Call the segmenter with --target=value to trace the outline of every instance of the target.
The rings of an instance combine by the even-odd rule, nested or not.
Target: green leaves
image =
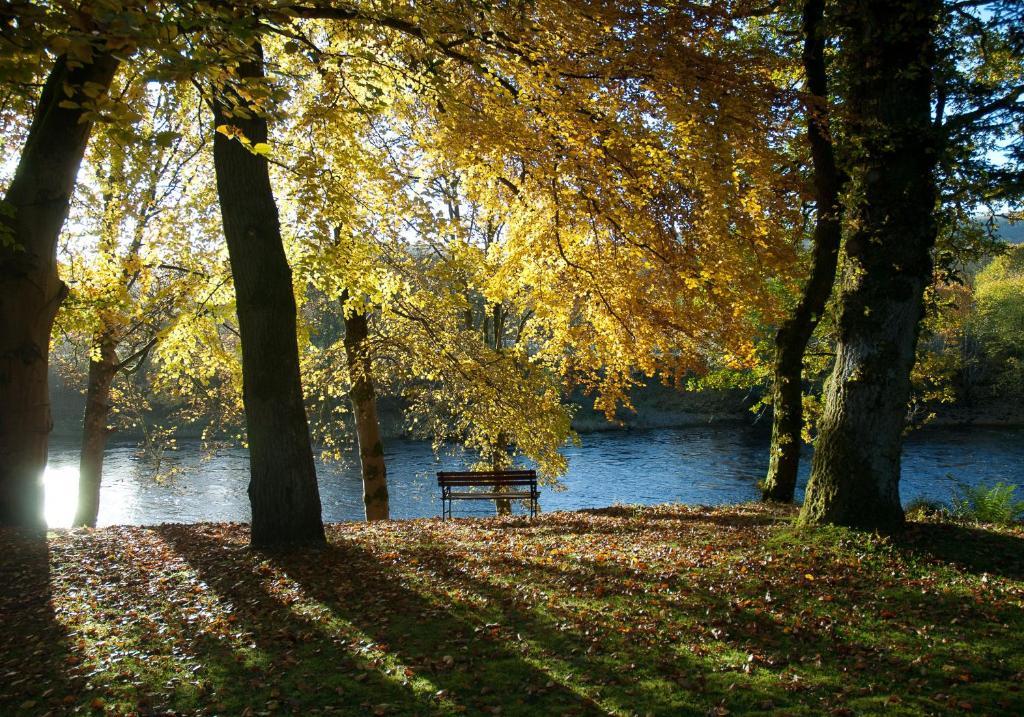
[[[166,130],[157,133],[152,140],[157,147],[165,148],[170,147],[175,141],[179,140],[182,136],[178,131]]]

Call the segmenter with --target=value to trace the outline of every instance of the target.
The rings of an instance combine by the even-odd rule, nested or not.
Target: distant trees
[[[1017,245],[1008,249],[1006,253],[993,259],[991,263],[979,272],[975,279],[974,296],[976,304],[968,329],[983,347],[992,381],[997,390],[1012,396],[1024,396],[1024,246]]]

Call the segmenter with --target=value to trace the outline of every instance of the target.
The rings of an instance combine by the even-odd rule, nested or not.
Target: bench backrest
[[[464,487],[475,486],[520,486],[525,485],[536,486],[537,479],[535,470],[523,470],[519,471],[477,471],[455,472],[437,472],[438,485],[443,487],[458,486]]]

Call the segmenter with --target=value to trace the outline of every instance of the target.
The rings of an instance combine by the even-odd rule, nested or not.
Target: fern
[[[958,484],[953,502],[953,512],[957,518],[974,522],[1007,525],[1024,517],[1024,501],[1016,500],[1014,494],[1017,486],[1000,482],[990,485],[970,486],[962,483]]]

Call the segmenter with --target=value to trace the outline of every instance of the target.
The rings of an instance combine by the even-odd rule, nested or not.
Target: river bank
[[[575,409],[571,427],[579,434],[622,431],[637,431],[723,425],[741,426],[768,434],[771,429],[771,409],[762,408],[754,410],[760,398],[759,391],[742,389],[697,391],[684,391],[652,381],[631,391],[630,398],[634,410],[620,408],[612,421],[594,407],[594,398],[577,391],[570,397]],[[1024,401],[985,393],[970,401],[948,404],[935,404],[922,407],[915,417],[915,425],[947,427],[1024,427]],[[54,421],[53,438],[64,443],[79,440],[85,397],[54,375],[53,408]],[[383,438],[387,440],[405,440],[417,438],[409,432],[404,416],[405,405],[396,397],[384,397],[379,400],[379,413]],[[202,437],[205,424],[178,426],[174,437],[180,440],[194,440]],[[141,431],[119,428],[113,436],[119,441],[140,441],[144,436]],[[149,420],[161,423],[158,410]]]

